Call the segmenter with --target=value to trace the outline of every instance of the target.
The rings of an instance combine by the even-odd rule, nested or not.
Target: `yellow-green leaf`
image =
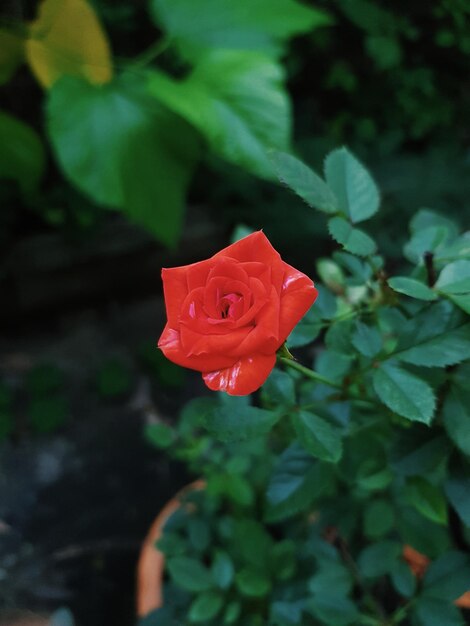
[[[86,0],[44,0],[40,6],[37,18],[30,26],[30,35],[26,43],[26,57],[33,73],[42,86],[48,88],[60,77],[66,75],[79,76],[94,84],[104,84],[111,80],[113,73],[111,54],[107,37],[94,10]]]

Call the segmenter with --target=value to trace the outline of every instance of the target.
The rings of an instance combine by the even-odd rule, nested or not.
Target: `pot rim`
[[[136,612],[138,617],[142,618],[152,611],[162,607],[163,603],[163,595],[162,591],[165,559],[163,553],[156,548],[156,542],[160,539],[165,525],[170,516],[181,507],[181,502],[188,492],[203,489],[205,485],[204,480],[200,479],[187,485],[177,492],[164,506],[153,522],[142,545],[137,566],[137,579]]]

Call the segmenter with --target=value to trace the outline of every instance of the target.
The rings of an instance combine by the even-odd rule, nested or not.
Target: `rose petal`
[[[279,337],[279,297],[274,288],[275,287],[271,287],[269,300],[261,309],[256,317],[255,326],[237,346],[233,353],[236,357],[242,357],[245,355],[259,353],[265,355],[275,353],[277,349],[281,344]]]
[[[220,354],[230,357],[232,363],[238,356],[238,348],[252,328],[248,326],[241,328],[233,328],[222,334],[206,334],[195,331],[191,328],[182,325],[180,328],[182,348],[186,355],[208,355],[212,354],[216,355]]]
[[[222,250],[212,257],[212,259],[217,259],[220,257],[230,257],[242,262],[249,262],[253,261],[262,262],[269,265],[276,263],[280,260],[280,255],[273,247],[262,231],[257,231],[241,239]]]
[[[209,318],[216,320],[220,315],[219,304],[220,296],[229,293],[237,293],[241,295],[243,300],[242,306],[245,312],[250,307],[252,295],[249,285],[243,282],[219,276],[209,279],[205,288],[204,299],[204,309]]]
[[[188,288],[188,292],[199,287],[202,287],[206,284],[208,276],[215,263],[212,257],[208,259],[186,266],[186,277]]]
[[[208,275],[207,279],[208,281],[215,277],[222,277],[226,279],[231,279],[246,283],[248,280],[248,276],[243,268],[243,264],[227,255],[220,256],[220,253],[214,257],[213,256],[214,263]]]
[[[279,338],[282,344],[296,325],[305,314],[317,298],[318,292],[315,287],[313,281],[304,274],[286,263],[285,266],[285,273],[281,292],[280,303]]]
[[[269,299],[268,295],[269,291],[267,293],[266,286],[256,278],[249,278],[250,282],[251,296],[252,300],[251,305],[246,312],[235,321],[235,327],[241,327],[251,323],[252,324],[261,309],[265,306]]]
[[[201,372],[230,367],[234,361],[234,357],[229,357],[225,354],[213,354],[187,355],[182,347],[180,333],[167,324],[158,342],[158,346],[169,360],[181,366]]]
[[[218,391],[224,391],[231,395],[240,396],[252,393],[261,387],[266,380],[275,365],[276,359],[276,354],[270,355],[256,355],[240,359],[233,366],[215,371],[203,373],[203,378],[206,384],[211,390]]]
[[[255,261],[246,262],[239,263],[248,276],[249,277],[258,278],[263,281],[267,280],[266,279],[266,274],[269,273],[270,275],[270,266],[264,263]]]
[[[161,273],[162,277],[164,292],[164,297],[168,322],[173,326],[177,326],[183,303],[188,293],[186,274],[188,266],[181,266],[173,268],[163,268]]]

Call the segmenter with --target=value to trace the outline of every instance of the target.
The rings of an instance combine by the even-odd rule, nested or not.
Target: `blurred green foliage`
[[[155,1],[142,4],[95,0],[93,17],[80,26],[93,32],[93,42],[87,47],[83,41],[54,40],[58,53],[46,62],[38,56],[34,31],[6,14],[0,24],[2,88],[5,105],[0,117],[2,197],[7,208],[1,216],[4,241],[25,224],[17,207],[28,210],[30,222],[85,236],[101,220],[99,207],[118,209],[150,230],[162,243],[177,245],[188,200],[204,204],[212,218],[231,226],[241,221],[256,227],[264,225],[273,236],[293,241],[301,229],[305,242],[313,232],[327,243],[327,233],[321,222],[293,205],[295,216],[287,225],[283,215],[289,196],[252,176],[273,179],[268,149],[289,150],[293,118],[297,150],[317,167],[325,150],[346,143],[372,164],[383,191],[384,207],[377,228],[388,253],[396,256],[404,235],[395,216],[418,204],[457,212],[470,191],[467,159],[469,95],[465,87],[470,53],[469,8],[465,0],[446,0],[430,6],[385,0],[318,0],[314,8],[299,0],[259,0],[254,7],[247,0]],[[38,78],[50,66],[65,76],[48,84],[42,98],[21,64],[25,59]],[[82,0],[47,1],[51,15],[60,21]],[[89,59],[94,45],[101,56],[95,66]],[[77,68],[71,69],[69,54],[73,44]],[[29,19],[37,16],[37,6],[31,2]],[[115,56],[105,56],[108,40]]]
[[[66,421],[69,415],[69,406],[64,390],[64,378],[62,372],[56,365],[45,363],[36,366],[29,372],[25,382],[25,389],[28,395],[28,404],[27,413],[30,427],[35,434],[51,433],[57,431]]]
[[[99,393],[102,397],[110,399],[115,398],[121,398],[129,394],[133,385],[133,376],[127,363],[120,359],[116,358],[110,358],[103,363],[97,372],[96,377],[96,386]]]
[[[272,179],[273,171],[266,154],[267,148],[289,149],[291,112],[284,84],[284,71],[279,60],[289,37],[329,23],[327,14],[288,0],[258,0],[254,14],[247,1],[207,0],[196,5],[188,0],[173,2],[155,0],[151,3],[149,17],[162,34],[148,50],[113,69],[107,36],[91,6],[86,0],[44,1],[34,22],[26,29],[23,42],[26,60],[35,77],[47,91],[44,97],[46,135],[60,168],[68,181],[99,205],[123,210],[133,220],[145,226],[164,244],[175,245],[180,235],[187,187],[204,144],[215,154],[257,175]],[[6,157],[0,164],[0,176],[18,181],[23,189],[37,186],[43,159],[43,149],[33,130],[3,114],[0,132],[7,149]],[[154,60],[167,55],[171,59],[157,70],[153,67]],[[5,66],[13,62],[13,54],[2,61]]]

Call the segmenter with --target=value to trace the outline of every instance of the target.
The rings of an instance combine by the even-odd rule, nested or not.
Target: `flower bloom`
[[[232,395],[247,395],[258,389],[265,381],[275,364],[277,351],[295,326],[315,301],[317,292],[312,281],[304,274],[284,262],[260,230],[227,247],[207,260],[184,266],[162,270],[162,275],[167,316],[167,323],[157,345],[168,359],[182,366],[202,372],[205,383],[211,390],[224,391]]]

